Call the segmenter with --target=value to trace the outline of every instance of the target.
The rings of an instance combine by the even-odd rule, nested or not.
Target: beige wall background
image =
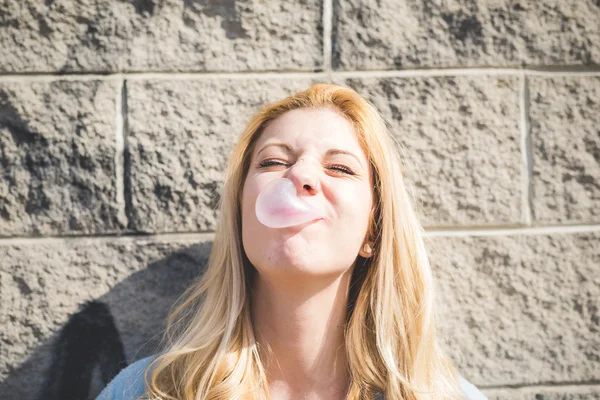
[[[460,372],[493,399],[600,399],[600,2],[596,0],[558,1],[468,0],[296,0],[132,0],[0,0],[0,386],[0,399],[34,398],[47,368],[50,345],[67,319],[86,300],[99,299],[111,307],[130,361],[152,353],[171,302],[201,270],[210,252],[226,160],[247,119],[264,103],[284,97],[317,81],[350,85],[372,101],[386,117],[392,133],[405,147],[406,172],[423,222],[440,292],[445,345]]]

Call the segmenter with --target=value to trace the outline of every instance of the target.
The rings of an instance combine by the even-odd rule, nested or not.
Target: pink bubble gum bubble
[[[280,178],[270,182],[262,189],[257,198],[255,210],[258,220],[263,224],[272,228],[282,228],[297,225],[317,219],[324,219],[323,213],[319,210],[311,206],[298,197],[293,182],[286,178]]]

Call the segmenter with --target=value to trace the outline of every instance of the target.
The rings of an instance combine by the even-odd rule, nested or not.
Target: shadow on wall
[[[183,248],[133,274],[119,283],[107,293],[94,301],[82,304],[80,311],[74,313],[60,331],[37,348],[26,361],[10,373],[1,386],[0,399],[34,399],[55,400],[96,398],[109,379],[129,362],[134,361],[155,353],[163,334],[169,309],[179,296],[205,269],[212,244],[208,242]],[[72,371],[80,372],[74,375]]]

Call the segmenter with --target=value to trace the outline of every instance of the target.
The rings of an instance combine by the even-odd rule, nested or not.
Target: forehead
[[[351,123],[343,116],[331,109],[295,109],[285,113],[269,123],[256,143],[255,154],[261,149],[264,144],[281,141],[288,143],[296,150],[312,147],[322,150],[327,150],[333,147],[354,152],[359,156],[364,158],[358,138]]]

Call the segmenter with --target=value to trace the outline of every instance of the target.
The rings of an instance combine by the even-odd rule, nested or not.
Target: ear
[[[372,243],[368,242],[362,246],[360,252],[359,250],[359,255],[364,258],[368,258],[372,257],[373,253]]]

